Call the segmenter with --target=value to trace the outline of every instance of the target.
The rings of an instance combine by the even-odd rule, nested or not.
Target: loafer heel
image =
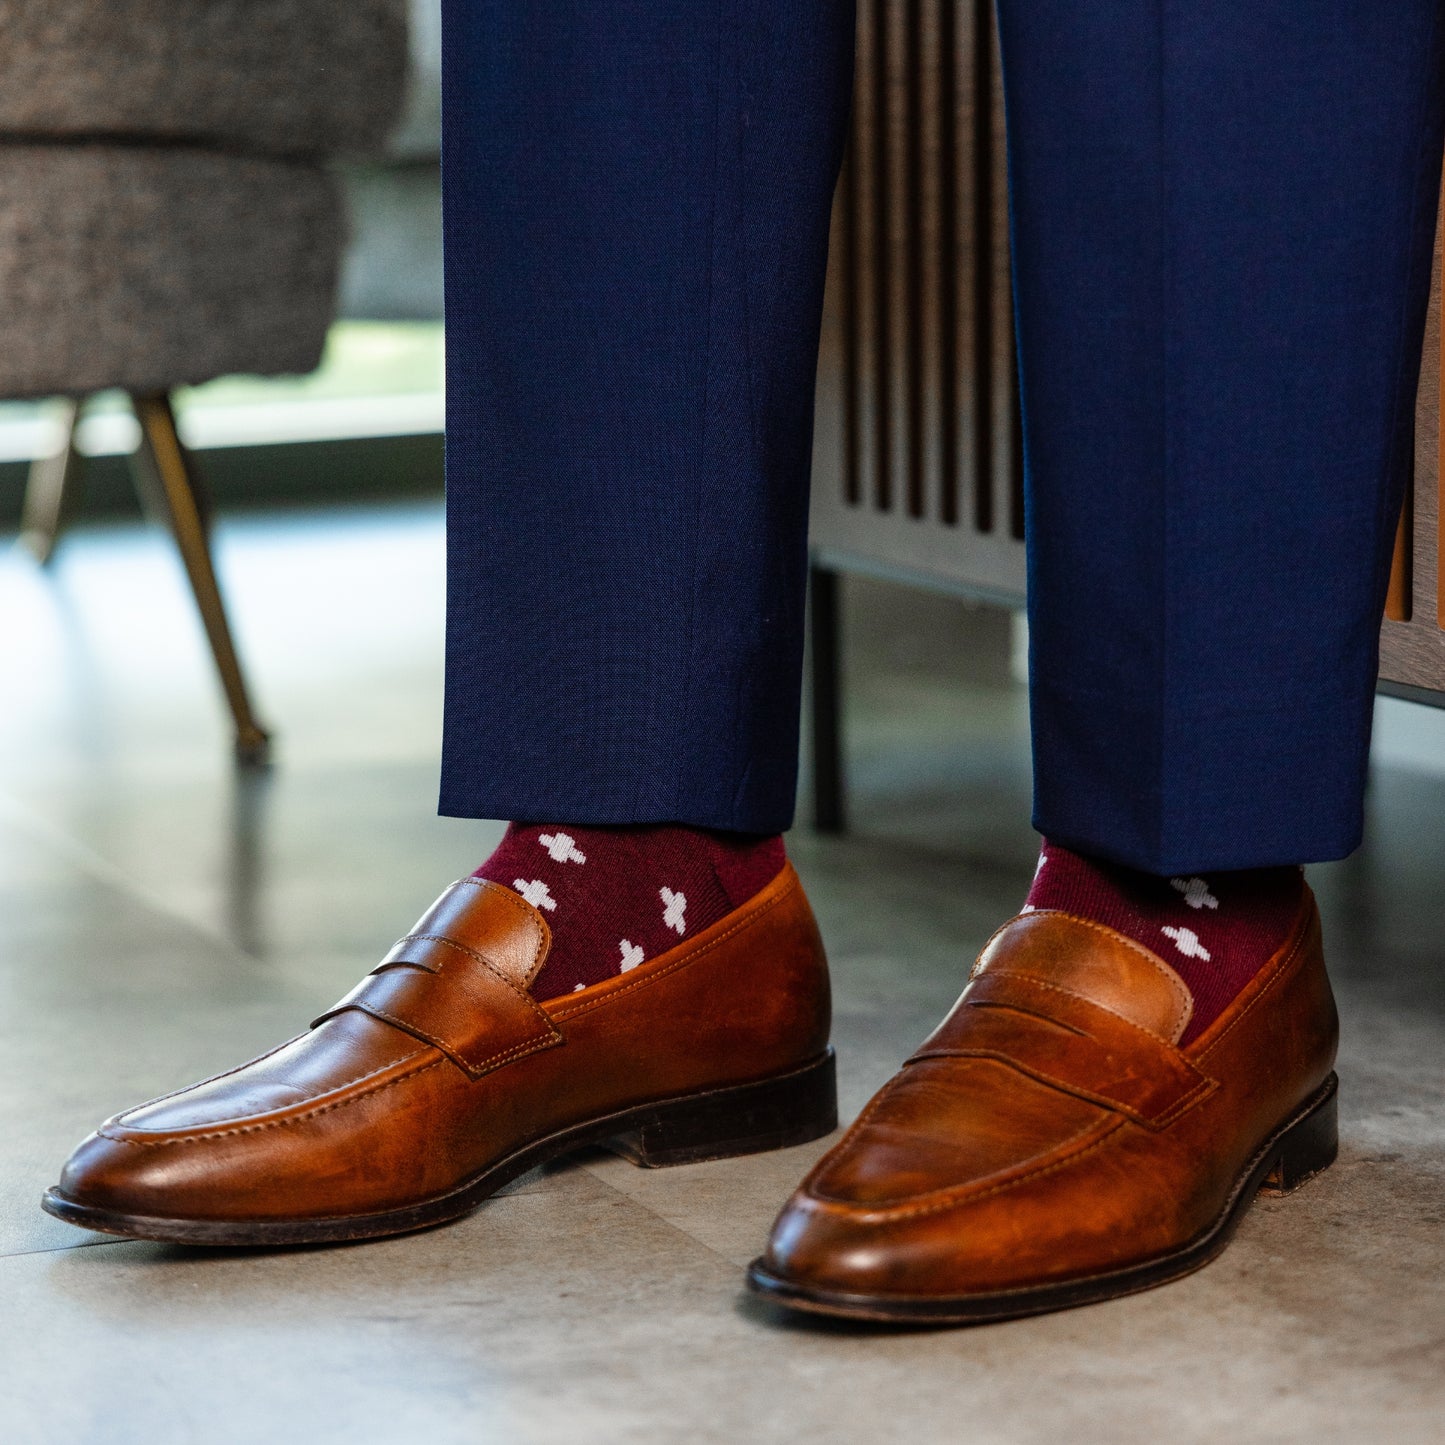
[[[1331,1165],[1338,1155],[1338,1135],[1337,1078],[1332,1073],[1321,1100],[1280,1138],[1276,1158],[1261,1187],[1261,1192],[1274,1195],[1287,1194]]]
[[[835,1062],[831,1047],[822,1057],[788,1074],[673,1100],[658,1105],[632,1121],[632,1128],[607,1140],[605,1146],[640,1167],[655,1168],[732,1157],[802,1144],[831,1133],[837,1126]]]

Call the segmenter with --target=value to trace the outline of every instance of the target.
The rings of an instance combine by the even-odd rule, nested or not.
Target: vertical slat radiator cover
[[[822,565],[890,574],[1018,605],[1024,594],[1022,474],[1009,281],[1002,106],[991,0],[860,0],[854,124],[835,209],[819,385],[812,514],[813,555]]]
[[[1024,597],[1022,462],[1009,278],[1004,130],[992,0],[860,0],[853,132],[836,200],[820,363],[811,516],[811,551],[818,566],[883,574],[1018,606]],[[1397,687],[1445,694],[1445,584],[1438,563],[1445,509],[1441,504],[1441,263],[1439,239],[1417,408],[1414,479],[1401,526],[1381,642],[1381,681]]]
[[[1385,688],[1421,689],[1431,693],[1445,692],[1445,592],[1439,564],[1442,520],[1445,516],[1441,503],[1441,239],[1438,225],[1433,279],[1415,418],[1414,474],[1399,537],[1386,617],[1382,627],[1380,679]]]

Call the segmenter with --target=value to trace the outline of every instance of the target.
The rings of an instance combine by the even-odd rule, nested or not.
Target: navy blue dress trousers
[[[1157,873],[1231,868],[1342,857],[1358,843],[1381,610],[1393,533],[1406,480],[1443,149],[1441,0],[1000,0],[1026,469],[1036,826],[1058,841]],[[622,0],[445,0],[445,187],[448,361],[448,648],[442,810],[453,815],[605,823],[668,821],[761,833],[786,828],[794,810],[813,387],[830,204],[846,130],[852,71],[852,6],[842,0]]]

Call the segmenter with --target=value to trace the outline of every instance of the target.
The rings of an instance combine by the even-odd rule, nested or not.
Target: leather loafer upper
[[[1083,919],[1045,910],[1019,916],[993,936],[954,1010],[809,1175],[783,1210],[760,1268],[775,1286],[829,1298],[963,1300],[1086,1279],[1169,1257],[1205,1235],[1224,1217],[1263,1140],[1331,1078],[1337,1020],[1322,961],[1317,913],[1308,890],[1293,935],[1238,999],[1186,1049],[1178,1047],[1193,1005],[1185,983],[1162,960],[1120,933]]]
[[[404,1209],[439,1199],[533,1140],[647,1103],[777,1076],[825,1053],[829,1026],[828,976],[815,924],[794,871],[789,866],[748,904],[665,954],[582,992],[540,1003],[528,992],[550,944],[546,922],[513,891],[475,878],[454,885],[351,993],[301,1035],[237,1069],[111,1118],[74,1152],[54,1193],[60,1205],[130,1217],[239,1222],[334,1219]]]

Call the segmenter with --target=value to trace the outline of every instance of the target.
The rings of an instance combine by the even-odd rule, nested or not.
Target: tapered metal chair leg
[[[53,558],[65,526],[73,512],[83,470],[83,460],[76,446],[76,434],[83,401],[79,398],[66,398],[62,403],[62,443],[58,452],[34,460],[30,467],[24,498],[19,542],[44,566]]]
[[[260,764],[268,757],[269,737],[254,715],[215,573],[197,477],[190,457],[180,441],[169,396],[161,393],[132,396],[132,402],[142,432],[139,457],[150,471],[157,503],[164,508],[164,517],[180,551],[235,725],[237,758],[244,764]]]

